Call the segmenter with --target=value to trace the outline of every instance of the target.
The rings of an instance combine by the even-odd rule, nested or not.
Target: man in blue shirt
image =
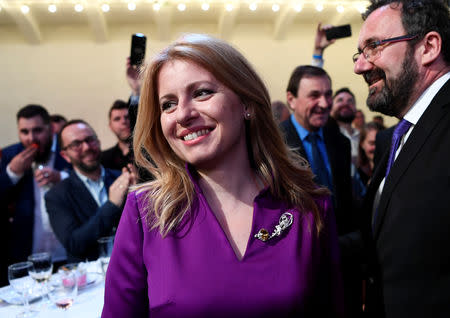
[[[332,104],[332,95],[331,80],[328,74],[321,68],[313,66],[305,65],[296,67],[291,76],[287,88],[287,102],[293,112],[288,120],[281,123],[281,128],[285,135],[285,139],[288,146],[296,151],[308,161],[315,176],[317,184],[328,187],[331,191],[340,243],[343,264],[344,282],[349,300],[358,302],[355,304],[346,303],[348,308],[357,310],[359,303],[359,293],[361,286],[355,273],[357,264],[353,251],[359,249],[353,245],[359,243],[358,237],[352,237],[358,225],[358,221],[355,215],[352,197],[351,168],[351,147],[348,138],[341,134],[335,122],[328,120]]]

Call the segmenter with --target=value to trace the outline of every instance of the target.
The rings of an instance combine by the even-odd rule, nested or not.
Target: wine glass
[[[30,309],[29,302],[28,298],[32,292],[34,282],[32,278],[30,277],[29,272],[32,269],[33,263],[29,262],[22,262],[10,265],[8,268],[8,279],[10,284],[15,291],[22,296],[23,303],[25,308],[24,311],[18,314],[17,317],[34,317],[38,312]]]
[[[75,271],[62,266],[58,271],[58,278],[55,285],[52,284],[52,288],[50,289],[48,294],[51,301],[59,308],[66,310],[71,307],[77,295],[78,291],[77,276]]]
[[[42,253],[37,253],[33,254],[28,257],[28,261],[32,262],[33,266],[29,272],[30,276],[39,284],[41,285],[44,295],[46,295],[47,301],[49,301],[48,294],[48,282],[51,278],[53,267],[51,256],[48,252],[44,252]]]
[[[99,245],[99,259],[103,275],[105,277],[110,258],[112,252],[114,240],[114,236],[107,236],[109,237],[104,237],[100,238],[97,240]]]

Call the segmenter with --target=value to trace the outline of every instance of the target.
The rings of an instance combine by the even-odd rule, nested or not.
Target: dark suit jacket
[[[376,170],[382,158],[385,153],[390,151],[391,140],[392,138],[393,132],[395,129],[396,125],[395,125],[391,127],[390,128],[379,131],[376,135],[374,158],[374,171]]]
[[[9,236],[7,240],[9,253],[9,263],[26,260],[31,253],[34,221],[34,187],[32,170],[28,169],[16,185],[13,184],[6,172],[6,168],[12,159],[24,149],[22,143],[18,143],[3,149],[0,167],[0,197],[2,217],[2,223],[7,222],[4,225],[9,232]],[[53,168],[60,171],[65,170],[69,170],[71,167],[59,154],[57,150]]]
[[[375,194],[385,174],[388,158],[388,152],[386,152],[370,184],[364,205],[366,218],[363,231],[370,262],[367,295],[367,310],[375,317],[420,317],[450,317],[450,251],[447,247],[450,243],[450,81],[448,81],[435,97],[412,131],[392,167],[385,183],[378,207],[377,217],[372,231],[371,220],[371,213]]]
[[[118,207],[108,200],[106,203],[99,207],[89,191],[81,180],[73,170],[69,177],[61,182],[58,186],[53,188],[45,195],[47,211],[49,214],[49,218],[55,234],[59,240],[66,249],[69,262],[83,261],[87,259],[93,260],[98,258],[98,248],[97,239],[104,236],[110,236],[113,232],[113,228],[117,226],[122,212],[122,208]],[[116,178],[120,175],[119,171],[105,169],[105,176],[104,183],[107,191]]]
[[[341,134],[337,125],[326,125],[323,129],[324,140],[331,168],[334,191],[336,222],[339,235],[346,234],[356,229],[358,223],[353,214],[351,174],[351,157],[350,142],[347,137]],[[307,158],[302,142],[292,122],[289,119],[281,123],[281,129],[284,134],[287,145],[291,148],[296,150],[302,157]]]
[[[104,167],[109,169],[120,170],[124,167],[126,167],[128,163],[133,163],[133,153],[131,150],[125,157],[123,154],[117,143],[116,145],[102,152],[101,158],[101,162]]]

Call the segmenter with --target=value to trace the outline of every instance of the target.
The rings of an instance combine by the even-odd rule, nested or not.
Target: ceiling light
[[[252,3],[249,5],[249,9],[252,11],[255,11],[257,8],[257,4],[256,3]]]
[[[22,5],[21,7],[21,11],[23,14],[27,14],[30,10],[30,8],[26,5]]]
[[[179,3],[177,7],[179,11],[185,11],[186,9],[186,4],[182,3]]]
[[[204,2],[205,3],[202,3],[201,7],[203,11],[205,11],[209,10],[210,5],[208,3]]]
[[[102,4],[101,8],[103,12],[108,12],[110,10],[110,6],[109,5],[105,3],[106,4]]]
[[[336,8],[336,9],[339,13],[343,13],[344,11],[344,6],[342,5],[338,5]]]
[[[323,11],[324,7],[323,4],[320,3],[316,5],[316,10],[320,12]]]
[[[130,11],[134,11],[136,8],[136,4],[137,3],[132,2],[128,3],[128,8]]]
[[[157,2],[153,4],[153,10],[155,11],[159,11],[161,9],[161,5]]]
[[[83,5],[79,4],[76,4],[74,7],[75,11],[78,12],[82,12],[84,8],[83,9]]]
[[[48,7],[48,11],[52,13],[56,12],[57,10],[57,8],[55,4],[50,4]]]
[[[277,12],[280,10],[280,5],[278,4],[273,4],[272,7],[272,11]]]
[[[227,4],[226,4],[225,8],[227,9],[225,10],[229,12],[233,10],[233,4],[229,3]]]
[[[294,10],[297,12],[298,12],[302,11],[302,5],[301,4],[297,4],[294,6]]]

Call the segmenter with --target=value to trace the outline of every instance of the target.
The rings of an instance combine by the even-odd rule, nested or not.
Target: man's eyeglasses
[[[372,62],[380,55],[383,46],[393,43],[404,41],[409,41],[417,38],[417,35],[406,35],[382,40],[381,40],[368,43],[363,49],[353,55],[352,59],[355,64],[358,59],[362,53],[364,57],[368,62]]]
[[[69,149],[73,151],[79,151],[81,148],[83,143],[87,143],[89,146],[93,146],[97,145],[98,141],[97,137],[92,135],[93,136],[89,136],[82,140],[75,140],[63,148],[63,150]]]

